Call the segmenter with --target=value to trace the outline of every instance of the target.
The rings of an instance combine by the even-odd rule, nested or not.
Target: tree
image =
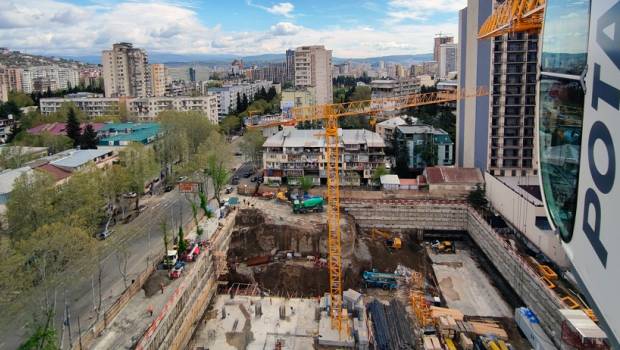
[[[21,108],[22,107],[34,106],[35,104],[31,96],[23,92],[11,91],[8,96],[8,101],[10,101],[14,102],[17,106]]]
[[[229,168],[232,157],[232,151],[230,146],[222,136],[216,133],[207,140],[201,145],[195,161],[203,171],[203,175],[207,175],[211,180],[214,190],[214,196],[219,206],[221,192],[226,184],[227,184],[230,176]],[[203,181],[206,185],[206,177]]]
[[[77,117],[73,108],[70,108],[67,115],[66,128],[66,133],[69,138],[73,140],[73,147],[77,147],[80,145],[81,137],[81,132],[80,123]]]
[[[164,219],[161,220],[160,226],[162,230],[163,235],[164,251],[164,255],[166,255],[169,248],[170,240],[168,234],[167,221]]]
[[[313,181],[312,178],[304,176],[300,180],[300,186],[305,195],[306,194],[307,194],[310,189],[311,189],[313,185]]]
[[[240,94],[241,93],[237,93],[236,104],[237,107],[236,112],[238,114],[244,111]]]
[[[272,101],[277,95],[277,91],[276,93],[275,87],[271,86],[268,92],[267,93],[266,99],[269,101]]]
[[[187,244],[185,241],[184,234],[182,226],[179,226],[178,237],[178,250],[179,254],[186,251],[187,249]]]
[[[388,169],[386,169],[385,165],[379,165],[374,171],[372,177],[372,181],[376,184],[380,182],[380,177],[386,175],[390,173]]]
[[[58,195],[54,187],[53,180],[47,174],[40,172],[34,172],[31,174],[26,173],[22,175],[15,180],[11,194],[7,203],[6,220],[7,220],[9,236],[14,240],[24,239],[27,238],[40,227],[50,222],[55,214],[55,208],[54,204]]]
[[[242,99],[242,111],[244,111],[248,109],[249,103],[247,95],[244,92]]]
[[[220,123],[220,129],[225,135],[230,136],[230,135],[233,131],[238,130],[241,126],[241,121],[237,116],[233,115],[229,115],[224,118]]]
[[[478,210],[486,209],[488,205],[488,201],[486,197],[485,189],[482,184],[477,184],[476,188],[468,194],[467,200],[471,206]]]
[[[262,147],[265,141],[265,138],[260,131],[255,129],[252,129],[245,133],[240,143],[239,147],[245,158],[250,160],[255,166],[259,166],[258,165],[262,158]]]
[[[407,145],[403,142],[399,142],[396,140],[394,140],[394,145],[393,147],[395,151],[396,158],[395,171],[398,176],[403,178],[407,178],[410,174],[409,163],[409,154]]]
[[[92,125],[93,124],[88,124],[85,128],[84,132],[81,137],[81,149],[97,149],[98,139],[97,134]]]
[[[193,154],[197,153],[199,146],[213,134],[217,132],[217,126],[211,123],[207,117],[202,113],[193,111],[189,112],[184,112],[166,111],[159,114],[159,119],[166,134],[166,137],[177,137],[180,132],[184,132],[187,138],[187,142],[189,147],[189,152]]]
[[[154,151],[139,143],[133,143],[120,152],[120,157],[121,163],[128,174],[128,186],[131,191],[136,193],[136,204],[135,208],[138,209],[141,196],[145,193],[145,185],[156,176],[158,176],[160,168],[155,159]]]

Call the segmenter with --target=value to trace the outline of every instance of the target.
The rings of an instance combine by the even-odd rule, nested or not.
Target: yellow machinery
[[[541,29],[543,21],[545,4],[545,0],[506,0],[505,2],[497,6],[481,27],[478,36],[479,39],[485,39],[495,37],[507,33],[514,32],[537,31]]]
[[[341,254],[340,211],[339,172],[339,148],[338,119],[342,117],[363,115],[372,116],[384,112],[440,103],[453,102],[465,98],[483,96],[488,95],[488,87],[480,87],[474,90],[441,91],[378,99],[331,104],[296,107],[291,109],[291,117],[250,126],[252,128],[259,128],[275,126],[295,125],[305,122],[322,122],[324,130],[326,161],[325,169],[327,180],[327,189],[326,193],[327,205],[328,251],[328,262],[330,290],[330,316],[332,320],[332,326],[342,332],[343,311],[342,306],[342,277]]]
[[[372,228],[372,238],[375,239],[379,236],[384,238],[387,246],[390,248],[395,249],[401,249],[402,247],[402,241],[401,239],[397,237],[393,237],[390,233],[376,229]]]

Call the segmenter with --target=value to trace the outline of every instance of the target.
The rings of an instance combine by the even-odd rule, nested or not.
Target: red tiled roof
[[[61,135],[66,135],[66,123],[55,122],[54,123],[42,124],[29,129],[28,128],[28,133],[33,134],[40,134],[46,132],[56,136]],[[103,123],[82,123],[81,126],[82,130],[88,124],[92,125],[95,131],[99,131],[104,125]]]
[[[462,183],[475,184],[485,182],[479,169],[475,168],[438,167],[430,167],[425,170],[426,177],[429,184],[456,183]]]
[[[400,179],[400,185],[416,185],[418,184],[418,180],[416,179]]]
[[[47,163],[36,168],[36,170],[42,171],[52,176],[55,180],[55,181],[59,181],[71,176],[72,173],[68,171],[59,168],[51,164]]]

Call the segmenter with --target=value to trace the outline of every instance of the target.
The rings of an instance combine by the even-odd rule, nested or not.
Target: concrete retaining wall
[[[362,229],[382,228],[394,231],[431,230],[450,230],[467,231],[472,239],[481,249],[527,306],[535,312],[541,321],[541,325],[547,334],[559,345],[562,317],[558,310],[565,307],[557,296],[545,286],[536,273],[510,245],[506,240],[496,233],[476,211],[461,203],[450,204],[431,201],[420,201],[419,203],[397,204],[393,205],[385,204],[377,205],[358,203],[347,203],[343,205],[346,212],[353,216]]]
[[[206,253],[200,255],[190,273],[186,275],[182,286],[174,293],[178,293],[170,304],[165,306],[164,310],[149,328],[137,344],[136,349],[146,349],[150,350],[161,349],[183,349],[188,344],[196,324],[204,313],[217,289],[218,270],[218,261],[217,252],[225,252],[228,246],[237,211],[235,209],[225,220],[222,225],[213,236]]]

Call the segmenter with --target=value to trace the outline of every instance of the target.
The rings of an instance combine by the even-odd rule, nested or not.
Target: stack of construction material
[[[489,322],[469,321],[469,324],[472,328],[474,333],[480,336],[493,336],[499,339],[504,340],[508,340],[508,336],[505,330],[499,325],[497,323]]]
[[[429,335],[431,336],[424,336],[423,339],[424,350],[443,350],[443,349],[439,340],[437,336],[433,335]]]
[[[453,320],[458,321],[463,321],[464,317],[464,315],[461,311],[454,309],[439,307],[433,306],[429,309],[431,309],[431,317],[434,318],[438,318],[441,316],[448,316],[452,317]]]
[[[404,349],[415,349],[415,342],[411,326],[411,322],[406,313],[404,305],[398,301],[392,300],[388,306],[376,300],[373,300],[368,306],[368,311],[372,319],[374,327],[375,342],[376,348],[380,350]]]
[[[449,316],[439,316],[437,324],[438,324],[438,328],[440,332],[443,337],[452,338],[455,336],[458,328],[457,324],[453,317],[448,315]]]
[[[466,335],[463,333],[461,333],[459,337],[459,343],[460,345],[463,350],[473,350],[474,345],[472,340]]]

